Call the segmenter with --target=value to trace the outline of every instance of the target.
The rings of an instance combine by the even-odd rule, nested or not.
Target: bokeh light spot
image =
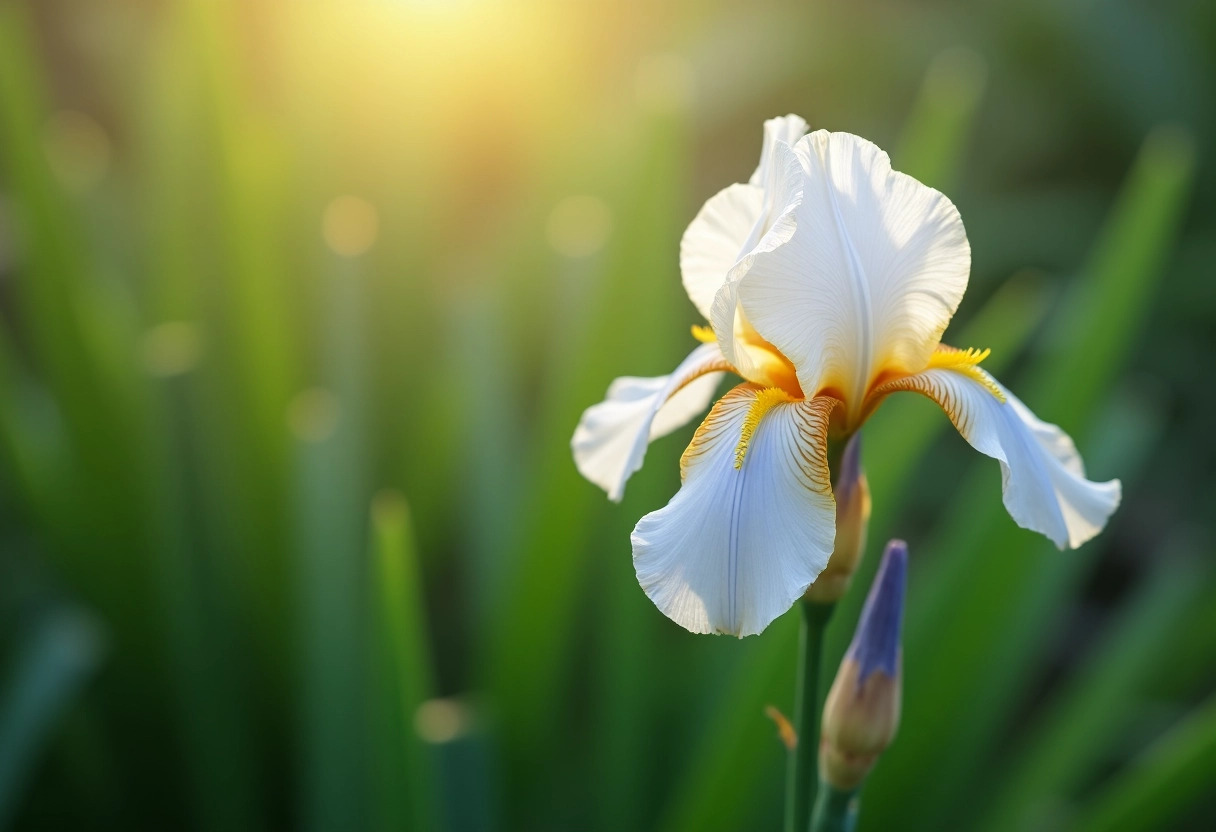
[[[546,230],[548,241],[554,250],[567,257],[578,258],[589,256],[600,250],[606,242],[612,231],[612,212],[606,203],[598,197],[587,195],[567,197],[557,204],[550,214]]]
[[[322,231],[326,244],[336,253],[345,257],[357,257],[367,252],[377,240],[379,228],[379,217],[376,208],[364,198],[348,195],[335,198],[327,205],[323,216]]]
[[[53,173],[68,190],[77,193],[84,193],[92,189],[102,180],[110,166],[111,144],[106,132],[96,120],[80,112],[65,110],[54,114],[46,123],[43,135],[43,146]]]
[[[287,415],[288,426],[293,435],[298,439],[305,442],[320,442],[330,437],[337,427],[341,413],[340,405],[336,397],[329,391],[323,388],[311,388],[296,395],[289,405]]]
[[[467,732],[471,721],[467,707],[452,699],[433,699],[422,703],[416,711],[414,722],[416,732],[425,741],[436,744],[450,742]]]
[[[195,323],[177,321],[159,324],[145,334],[142,344],[142,357],[144,366],[148,373],[155,377],[168,378],[186,373],[198,366],[203,354],[203,342],[201,330]]]

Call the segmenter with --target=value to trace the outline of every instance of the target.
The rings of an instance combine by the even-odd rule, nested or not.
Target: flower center
[[[792,399],[805,399],[805,394],[800,385],[794,365],[778,349],[759,334],[743,314],[742,309],[736,310],[735,333],[736,340],[741,344],[749,359],[753,370],[749,375],[749,380],[766,387],[779,388],[789,395]]]
[[[773,345],[762,337],[748,322],[741,309],[736,309],[733,335],[737,350],[742,350],[746,359],[735,371],[751,382],[765,388],[779,388],[793,400],[802,400],[806,397],[800,385],[794,365]],[[705,326],[693,325],[691,334],[702,343],[713,343],[718,339],[713,329]]]
[[[761,341],[756,343],[745,342],[744,347],[753,364],[755,378],[748,379],[767,387],[781,389],[790,399],[799,400],[804,399],[805,395],[798,381],[796,371],[791,362],[769,343]]]

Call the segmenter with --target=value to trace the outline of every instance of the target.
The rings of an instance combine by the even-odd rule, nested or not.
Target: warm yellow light
[[[445,188],[466,188],[474,176],[493,181],[476,183],[484,190],[517,176],[554,137],[554,130],[570,127],[568,105],[587,78],[588,60],[568,33],[578,13],[561,5],[508,2],[504,0],[399,0],[391,3],[293,4],[279,36],[291,100],[286,109],[293,123],[357,178],[380,182],[390,178],[413,184],[414,190],[399,189],[403,200],[421,192],[417,183],[426,182]]]
[[[440,17],[454,17],[474,11],[479,6],[485,5],[489,0],[399,0],[400,4],[413,12]]]
[[[695,76],[690,62],[682,56],[671,53],[661,53],[644,57],[639,63],[635,73],[635,93],[639,105],[656,112],[678,112],[691,106],[695,90]]]

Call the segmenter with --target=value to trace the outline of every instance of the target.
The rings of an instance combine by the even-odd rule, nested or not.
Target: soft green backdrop
[[[1012,524],[999,504],[999,467],[971,451],[929,402],[898,396],[867,426],[865,453],[875,504],[868,559],[828,633],[833,664],[845,646],[883,541],[897,534],[911,543],[903,729],[866,788],[862,829],[1099,830],[1211,829],[1216,810],[1216,579],[1212,567],[1216,320],[1216,4],[1070,0],[701,3],[396,0],[296,3],[280,0],[0,0],[0,828],[257,830],[761,830],[779,826],[784,753],[763,708],[792,706],[795,616],[746,641],[688,635],[660,616],[634,582],[627,536],[634,522],[674,494],[687,429],[656,444],[618,507],[575,473],[567,443],[579,415],[617,375],[667,373],[689,349],[695,315],[678,282],[678,237],[703,200],[755,166],[763,118],[795,111],[817,126],[860,133],[890,150],[895,166],[946,192],[961,209],[973,249],[972,285],[947,340],[994,350],[989,365],[1033,408],[1075,436],[1095,478],[1121,477],[1125,502],[1104,535],[1066,554]]]

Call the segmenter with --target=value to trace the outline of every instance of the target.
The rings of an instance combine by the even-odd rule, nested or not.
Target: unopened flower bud
[[[828,604],[836,602],[845,594],[864,552],[871,507],[870,489],[861,464],[861,435],[860,430],[850,438],[841,457],[840,469],[834,488],[837,507],[836,533],[834,549],[826,568],[805,593],[805,599],[813,603]]]
[[[868,595],[856,632],[827,697],[824,707],[820,748],[820,773],[823,780],[839,790],[857,789],[894,737],[899,723],[901,700],[902,655],[900,641],[907,562],[906,543],[892,540],[886,548],[880,568]]]

